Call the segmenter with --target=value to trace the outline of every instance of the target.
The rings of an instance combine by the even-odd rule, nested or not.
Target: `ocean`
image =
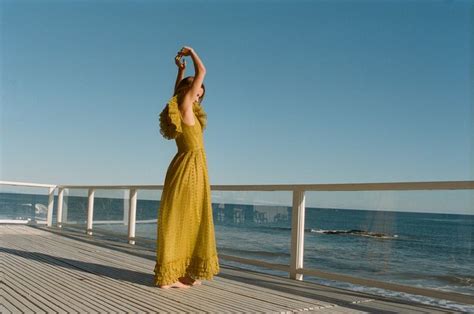
[[[304,267],[330,272],[413,286],[466,294],[474,297],[474,215],[466,215],[349,209],[315,208],[307,207],[305,216]],[[291,228],[291,207],[235,204],[212,204],[218,253],[288,265],[290,258]],[[46,220],[47,196],[34,194],[0,193],[0,219],[17,219]],[[96,197],[94,201],[94,220],[99,222],[92,227],[98,232],[112,233],[122,237],[127,235],[126,217],[127,213],[127,204],[123,199]],[[322,284],[441,306],[451,309],[474,313],[474,307],[443,300],[332,281],[305,275],[304,279]],[[156,221],[160,201],[139,199],[137,205],[137,220],[136,237],[154,245],[156,237]],[[67,196],[64,210],[67,220],[67,226],[84,228],[87,215],[87,197],[77,196]],[[223,260],[221,263],[287,277],[285,272]],[[57,196],[55,196],[53,222],[56,221]]]

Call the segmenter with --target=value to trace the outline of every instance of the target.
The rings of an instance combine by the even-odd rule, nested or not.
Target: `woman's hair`
[[[187,90],[191,85],[193,81],[194,77],[193,76],[189,76],[185,78],[184,78],[180,81],[176,87],[174,95],[181,93],[183,90]],[[199,98],[199,102],[201,103],[204,98],[205,94],[205,86],[203,82],[201,86],[203,89],[203,96],[202,94]]]

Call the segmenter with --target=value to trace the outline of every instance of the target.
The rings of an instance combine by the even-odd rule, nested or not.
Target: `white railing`
[[[48,196],[47,217],[47,222],[46,223],[48,227],[51,227],[52,223],[53,212],[54,200],[54,192],[57,186],[52,184],[46,184],[30,183],[26,182],[6,181],[0,181],[0,185],[21,186],[27,187],[46,188],[48,189]],[[0,223],[3,222],[10,222],[8,223],[14,222],[10,220],[8,221],[0,221]]]
[[[289,273],[290,279],[303,280],[303,274],[311,275],[326,279],[348,282],[356,284],[444,299],[469,304],[474,304],[473,297],[459,293],[446,292],[432,289],[421,288],[402,285],[340,274],[324,272],[316,269],[303,268],[304,253],[305,191],[383,191],[404,190],[408,191],[421,190],[474,190],[474,181],[435,181],[433,182],[401,182],[379,183],[354,183],[332,184],[296,184],[264,185],[211,185],[211,190],[216,191],[289,191],[293,193],[291,228],[291,244],[290,265],[276,264],[258,260],[220,254],[221,258],[247,264],[285,271]],[[95,190],[128,189],[130,193],[129,202],[128,225],[128,240],[130,244],[135,244],[135,234],[137,195],[137,190],[162,190],[164,185],[54,185],[4,181],[0,181],[0,185],[10,185],[48,188],[49,200],[48,205],[47,226],[52,227],[52,216],[55,188],[58,188],[57,226],[62,228],[62,218],[63,196],[65,189],[88,189],[88,204],[86,233],[92,235],[94,200]]]

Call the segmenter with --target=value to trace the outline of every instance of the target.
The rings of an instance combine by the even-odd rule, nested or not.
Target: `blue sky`
[[[161,137],[158,126],[158,114],[171,96],[177,70],[173,57],[182,46],[193,46],[207,67],[205,108],[209,120],[204,135],[211,184],[279,184],[474,180],[473,158],[472,47],[473,8],[469,1],[287,1],[1,1],[1,180],[65,184],[162,184],[169,163],[176,151],[176,144]],[[189,58],[186,76],[195,74]]]

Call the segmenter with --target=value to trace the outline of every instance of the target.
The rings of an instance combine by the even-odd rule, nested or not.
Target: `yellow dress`
[[[157,243],[154,285],[164,285],[176,282],[178,278],[187,275],[195,279],[205,279],[210,280],[220,271],[217,252],[211,202],[211,191],[209,181],[206,155],[203,138],[203,134],[207,121],[207,116],[199,102],[193,102],[193,111],[195,115],[195,124],[191,126],[183,122],[178,107],[177,97],[175,94],[168,102],[166,106],[160,114],[160,133],[167,139],[175,139],[177,151],[170,164],[167,171],[163,188],[158,216],[157,229]]]

